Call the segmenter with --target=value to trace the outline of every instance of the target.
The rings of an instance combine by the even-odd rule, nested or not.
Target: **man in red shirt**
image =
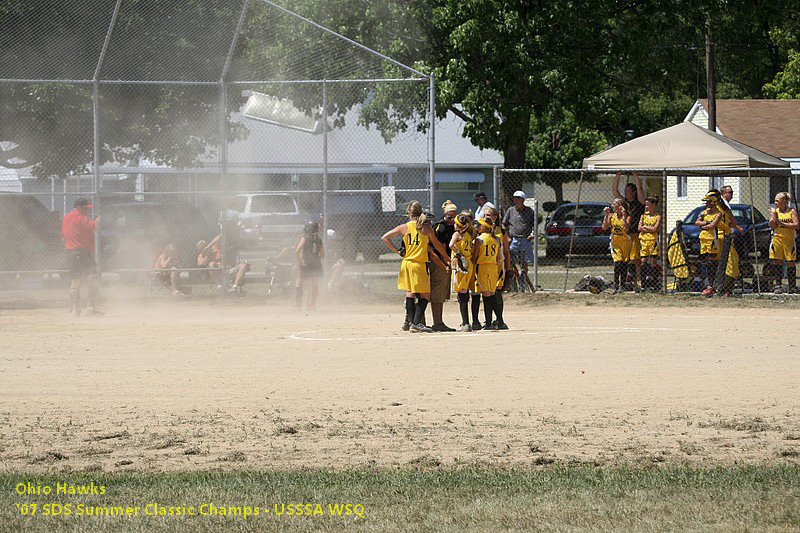
[[[97,267],[94,257],[95,238],[93,233],[100,227],[100,217],[93,221],[87,216],[92,205],[87,198],[80,198],[74,202],[74,209],[65,216],[62,222],[62,236],[66,246],[68,268],[71,281],[70,292],[71,306],[70,311],[79,317],[81,311],[81,304],[80,297],[81,281],[85,277],[87,281],[87,296],[90,314],[102,314],[97,308],[98,291],[97,286]]]

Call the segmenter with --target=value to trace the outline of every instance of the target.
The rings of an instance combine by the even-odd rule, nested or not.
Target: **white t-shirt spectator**
[[[495,208],[494,204],[492,204],[492,203],[488,201],[485,203],[476,210],[475,215],[475,219],[478,220],[482,218],[483,218],[484,213],[487,208]]]

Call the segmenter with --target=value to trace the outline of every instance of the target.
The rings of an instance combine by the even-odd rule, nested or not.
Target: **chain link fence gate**
[[[639,264],[638,287],[643,290],[665,293],[700,292],[715,282],[715,265],[701,256],[701,228],[696,224],[706,206],[704,199],[709,190],[716,189],[731,196],[728,203],[740,229],[731,230],[733,248],[739,259],[738,270],[722,291],[740,294],[774,291],[783,282],[782,290],[787,291],[785,266],[775,270],[768,256],[772,231],[768,224],[776,193],[787,192],[792,196],[791,205],[797,207],[797,175],[787,168],[690,168],[634,169],[595,169],[505,169],[498,171],[501,191],[508,195],[519,187],[527,193],[527,204],[537,209],[538,221],[535,231],[538,248],[532,275],[538,288],[545,291],[598,290],[611,289],[615,279],[611,237],[613,226],[604,223],[607,207],[610,211],[615,194],[624,198],[626,186],[635,185],[638,174],[644,199],[655,198],[654,210],[660,217],[661,223],[652,245],[644,245],[645,255]],[[637,266],[631,251],[626,263],[620,290],[637,289]],[[631,242],[637,238],[641,249],[641,236],[631,227],[628,234]],[[504,195],[503,209],[508,208],[511,201]]]
[[[246,264],[248,279],[269,283],[269,291],[283,289],[293,280],[294,250],[306,223],[317,222],[328,249],[328,261],[345,287],[351,278],[394,285],[377,262],[383,251],[379,237],[403,219],[405,203],[417,199],[427,206],[433,205],[434,134],[433,79],[266,0],[191,0],[173,3],[150,0],[95,0],[77,3],[32,0],[1,13],[4,32],[0,39],[0,214],[3,220],[0,278],[6,286],[40,287],[43,282],[60,286],[67,276],[59,223],[78,197],[89,197],[102,222],[97,234],[95,255],[106,285],[163,288],[154,263],[168,248],[178,266],[181,286],[213,291],[229,286],[238,267]],[[220,267],[198,264],[198,242],[213,243]]]

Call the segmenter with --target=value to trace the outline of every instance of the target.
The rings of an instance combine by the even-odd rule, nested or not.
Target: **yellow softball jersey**
[[[498,254],[500,253],[501,245],[499,241],[494,235],[487,233],[483,233],[478,236],[476,244],[480,249],[476,262],[478,265],[483,264],[496,264]]]
[[[408,231],[403,238],[406,249],[398,277],[398,289],[407,292],[425,294],[430,293],[430,277],[427,269],[429,237],[419,232],[415,221],[409,221],[407,225]]]
[[[461,253],[467,262],[468,266],[468,273],[463,273],[453,270],[453,292],[459,292],[465,290],[474,290],[475,284],[475,266],[472,260],[473,244],[471,235],[467,233],[463,235],[461,240],[456,243],[456,250]],[[451,252],[453,257],[456,255],[456,252]]]
[[[640,245],[641,251],[640,252],[642,257],[647,257],[657,255],[659,253],[657,244],[658,236],[656,233],[651,233],[641,232],[639,235]],[[655,227],[660,218],[660,214],[650,215],[645,212],[641,218],[641,223],[646,226]]]
[[[497,238],[493,235],[488,233],[482,233],[478,238],[475,244],[479,250],[476,265],[477,272],[476,289],[481,292],[495,292],[499,277],[499,272],[497,260],[501,245]]]
[[[632,245],[631,236],[627,234],[624,228],[624,220],[619,218],[615,212],[611,217],[611,238],[610,245],[613,262],[627,262],[630,260]]]
[[[778,226],[773,232],[773,234],[770,245],[769,254],[770,259],[775,259],[787,261],[796,261],[795,236],[795,230]],[[785,213],[777,212],[778,220],[783,223],[792,223],[792,209]]]
[[[406,249],[404,257],[404,260],[425,263],[429,261],[428,253],[429,237],[423,234],[418,230],[416,221],[409,221],[407,224],[408,231],[404,237]]]
[[[710,254],[719,257],[720,251],[720,236],[724,237],[724,233],[719,228],[719,223],[717,232],[712,229],[702,229],[699,234],[699,238],[701,246],[700,253],[703,254]],[[712,212],[704,211],[701,218],[705,225],[712,223],[718,215],[723,216],[720,212]],[[719,222],[722,223],[722,217]]]
[[[650,215],[646,213],[641,216],[641,224],[652,227],[656,226],[660,218],[660,214]],[[657,233],[649,233],[641,232],[640,235],[640,240],[644,242],[647,241],[657,241]]]

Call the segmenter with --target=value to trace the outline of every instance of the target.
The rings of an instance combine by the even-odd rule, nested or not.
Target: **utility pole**
[[[709,118],[708,123],[708,129],[716,133],[716,95],[715,70],[714,45],[711,38],[711,28],[710,15],[707,15],[706,24],[706,69],[708,109],[707,109]]]

